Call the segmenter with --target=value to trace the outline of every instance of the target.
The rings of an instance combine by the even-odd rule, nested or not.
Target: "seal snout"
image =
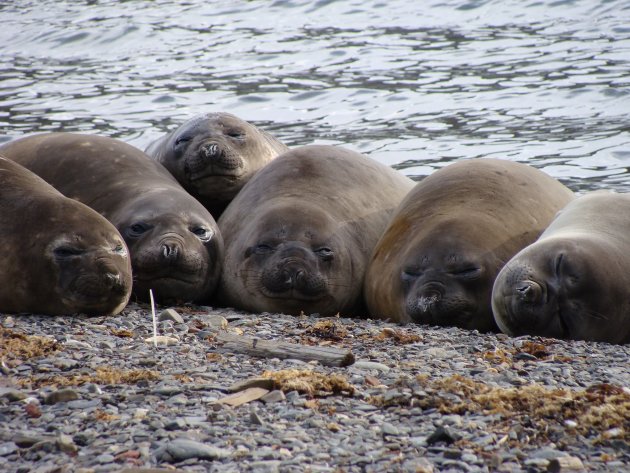
[[[274,295],[290,294],[290,298],[312,297],[316,296],[325,290],[326,285],[324,280],[313,265],[314,264],[303,249],[299,248],[290,248],[286,250],[285,255],[273,264],[269,266],[267,270],[263,272],[262,283],[265,290]]]
[[[281,270],[281,275],[285,285],[290,288],[299,288],[305,286],[306,273],[304,269],[300,266],[296,265],[289,265]]]
[[[171,243],[164,243],[162,246],[162,254],[165,259],[169,260],[176,259],[179,254],[179,249],[178,245]]]
[[[218,156],[221,154],[220,149],[217,143],[212,143],[205,145],[201,150],[201,151],[207,159],[212,159]]]
[[[236,170],[242,166],[242,159],[237,155],[230,152],[226,152],[226,149],[216,142],[205,143],[200,149],[199,154],[200,159],[194,167],[202,167],[210,165],[219,167],[228,170]]]
[[[268,289],[278,292],[282,292],[286,291],[295,290],[302,292],[307,292],[309,278],[307,269],[305,267],[303,262],[295,258],[291,258],[277,265],[277,276],[267,284]]]
[[[515,286],[515,293],[520,300],[524,302],[533,303],[531,304],[541,303],[543,298],[544,294],[543,288],[537,283],[533,281],[529,280],[525,280],[518,282]]]

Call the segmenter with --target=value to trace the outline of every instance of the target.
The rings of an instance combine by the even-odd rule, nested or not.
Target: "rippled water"
[[[0,5],[0,135],[1,140],[41,131],[83,131],[115,136],[141,148],[196,113],[227,110],[270,131],[287,144],[332,143],[352,147],[413,176],[427,175],[435,168],[461,158],[492,156],[532,163],[577,189],[604,187],[630,190],[630,4],[627,0],[553,1],[503,0],[271,1],[100,1],[4,0]]]

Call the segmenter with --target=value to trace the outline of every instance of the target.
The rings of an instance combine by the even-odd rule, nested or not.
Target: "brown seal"
[[[537,241],[526,247],[509,260],[496,278],[492,295],[492,304],[496,322],[503,332],[515,336],[527,334],[558,338],[576,339],[614,343],[630,343],[630,300],[628,296],[630,284],[630,195],[600,191],[579,197],[562,210]]]
[[[255,175],[231,203],[218,222],[226,243],[226,255],[218,296],[224,304],[253,312],[316,313],[325,316],[337,314],[359,315],[363,308],[361,290],[367,260],[374,245],[383,231],[392,211],[414,184],[412,180],[392,169],[353,151],[331,146],[304,146],[282,154]]]
[[[366,301],[371,315],[396,321],[461,327],[483,331],[496,330],[491,308],[491,291],[495,276],[507,260],[519,250],[536,239],[561,208],[573,198],[572,192],[555,179],[528,165],[498,159],[473,159],[452,164],[435,172],[417,184],[401,204],[372,255],[365,283]]]
[[[119,313],[126,305],[131,294],[131,264],[126,245],[116,228],[98,213],[84,205],[64,196],[27,169],[0,156],[0,241],[3,251],[3,261],[0,267],[0,312],[18,313],[26,312],[56,315],[83,313],[98,315],[113,315]]]
[[[249,123],[229,113],[208,113],[190,119],[174,130],[149,145],[146,150],[147,154],[165,166],[184,188],[197,199],[217,218],[246,182],[260,169],[280,154],[288,150],[286,146],[269,134]]]
[[[141,300],[148,300],[150,288],[160,302],[185,301],[203,302],[209,299],[218,281],[223,245],[216,223],[207,210],[181,187],[163,166],[147,157],[142,151],[113,138],[69,133],[49,133],[30,136],[10,142],[0,147],[0,153],[30,169],[66,196],[80,201],[97,211],[115,225],[125,240],[131,255],[134,281],[133,286],[134,295]]]

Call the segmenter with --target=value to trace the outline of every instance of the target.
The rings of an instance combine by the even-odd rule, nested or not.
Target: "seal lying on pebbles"
[[[30,136],[10,142],[0,147],[0,153],[30,169],[67,196],[80,201],[97,211],[115,225],[125,240],[130,251],[134,276],[133,293],[138,299],[147,300],[152,288],[158,301],[205,301],[209,299],[218,281],[223,250],[223,243],[215,221],[206,209],[183,189],[164,167],[148,158],[142,151],[113,138],[69,133],[50,133]]]
[[[217,218],[246,182],[260,169],[280,154],[288,150],[286,146],[269,134],[229,113],[209,113],[192,118],[170,133],[155,141],[147,147],[146,153],[154,159],[164,165],[188,192],[196,198]]]
[[[0,156],[0,241],[3,251],[3,262],[0,266],[0,312],[28,312],[55,315],[71,314],[80,312],[97,315],[113,315],[119,313],[126,305],[131,294],[131,264],[126,245],[114,226],[92,209],[63,195],[27,169]]]
[[[491,290],[496,275],[507,260],[523,247],[535,240],[551,221],[557,212],[573,198],[572,192],[558,181],[533,167],[509,161],[493,159],[476,159],[458,162],[441,169],[419,182],[400,205],[374,251],[366,274],[365,289],[366,301],[371,315],[396,321],[452,326],[488,331],[497,329],[491,312]]]
[[[357,314],[362,310],[361,291],[367,258],[386,225],[394,209],[414,184],[412,180],[390,168],[355,152],[332,146],[304,146],[281,155],[256,174],[231,203],[218,222],[226,243],[226,256],[218,296],[220,301],[230,306],[255,312],[318,313],[322,315]]]
[[[503,332],[514,336],[528,334],[550,337],[619,343],[630,343],[630,300],[629,296],[630,278],[630,195],[602,191],[584,195],[569,204],[554,220],[537,241],[522,250],[509,260],[496,279],[492,295],[492,304],[496,322]]]

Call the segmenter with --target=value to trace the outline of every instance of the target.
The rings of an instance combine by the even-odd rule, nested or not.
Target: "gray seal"
[[[223,251],[223,243],[215,221],[206,209],[183,189],[165,168],[134,147],[113,138],[71,133],[49,133],[24,137],[1,146],[0,153],[30,169],[62,193],[91,207],[115,225],[125,240],[131,254],[133,273],[133,292],[137,299],[147,301],[152,288],[158,301],[166,303],[177,302],[204,302],[209,300],[218,282]]]
[[[413,181],[397,171],[353,151],[331,146],[306,146],[284,153],[256,174],[231,203],[218,222],[226,243],[226,256],[218,296],[223,304],[252,312],[315,313],[325,316],[338,314],[363,315],[362,284],[368,257],[386,225],[394,209],[413,185]]]
[[[456,162],[436,171],[418,183],[401,204],[374,250],[365,279],[365,297],[371,315],[400,322],[413,322],[432,325],[453,326],[484,331],[497,331],[491,309],[491,292],[494,279],[505,262],[519,250],[536,239],[551,221],[557,212],[573,198],[573,193],[559,182],[543,172],[525,164],[495,159],[475,159]]]
[[[548,337],[616,343],[630,343],[630,300],[628,296],[630,284],[630,195],[599,191],[579,197],[562,210],[537,241],[523,249],[510,259],[495,279],[492,297],[492,307],[497,324],[505,334],[516,336],[529,334]]]
[[[131,294],[132,282],[131,263],[127,248],[115,227],[95,211],[80,203],[64,196],[30,171],[4,157],[0,157],[0,244],[3,250],[3,262],[0,266],[0,312],[11,313],[27,312],[52,315],[65,315],[79,313],[94,315],[115,315],[125,307]]]
[[[229,113],[208,113],[190,119],[174,130],[149,145],[145,151],[148,155],[165,166],[184,188],[207,208],[217,219],[227,205],[254,174],[280,154],[288,150],[286,146],[268,133],[245,121]]]

